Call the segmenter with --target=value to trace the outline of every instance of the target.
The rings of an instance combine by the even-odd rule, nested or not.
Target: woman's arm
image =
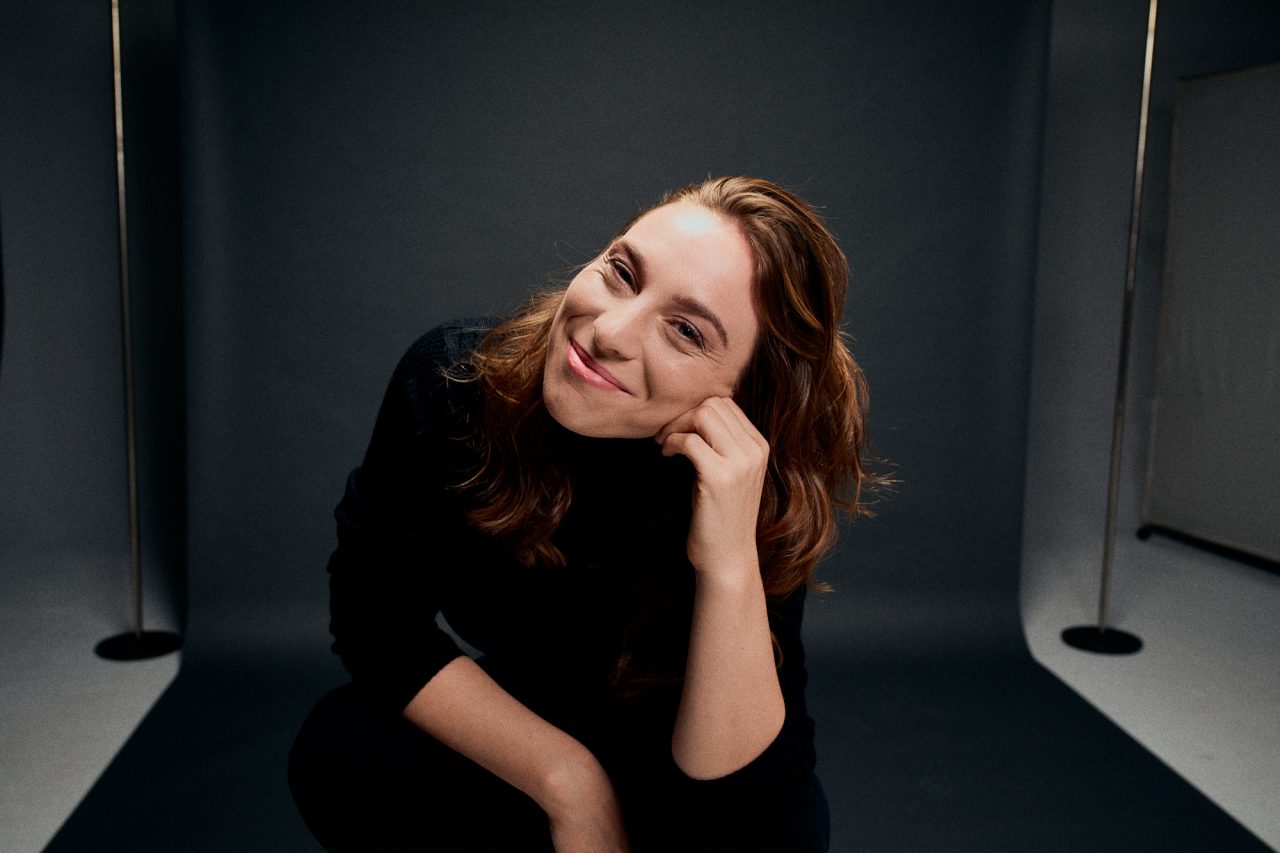
[[[767,443],[742,412],[729,398],[712,398],[670,423],[656,437],[667,455],[682,453],[694,463],[697,476],[687,554],[695,569],[695,595],[687,668],[672,739],[672,756],[682,771],[696,780],[726,776],[759,756],[777,736],[784,722],[786,710],[776,670],[762,578],[755,543],[756,526],[768,455]]]
[[[402,715],[432,736],[527,794],[547,813],[557,853],[589,853],[593,851],[624,851],[628,849],[620,809],[608,776],[593,754],[575,739],[529,710],[489,677],[472,659],[461,656],[444,667],[421,689],[404,710]]]
[[[736,565],[697,570],[692,627],[685,679],[672,740],[673,758],[684,773],[697,780],[722,777],[748,764],[768,747],[782,727],[786,711],[776,671],[762,581],[757,567],[753,572]],[[750,569],[757,565],[754,559],[744,564]]]
[[[346,492],[335,513],[339,543],[329,561],[333,646],[354,678],[393,714],[397,711],[436,738],[530,795],[547,813],[558,852],[627,849],[614,790],[599,763],[583,745],[527,709],[493,681],[436,624],[445,573],[456,570],[452,521],[445,485],[454,472],[441,448],[450,446],[452,410],[456,394],[468,389],[452,387],[439,368],[456,363],[455,343],[465,332],[447,325],[422,336],[401,359],[388,385],[362,465],[349,477]]]

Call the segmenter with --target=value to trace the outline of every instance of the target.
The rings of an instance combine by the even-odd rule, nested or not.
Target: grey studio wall
[[[953,4],[875,0],[857,3],[605,3],[491,4],[187,3],[180,9],[191,643],[252,648],[265,640],[320,652],[326,643],[324,563],[333,541],[331,514],[347,471],[359,461],[390,369],[416,335],[447,317],[506,311],[527,291],[595,253],[616,227],[667,188],[716,173],[758,173],[790,185],[824,208],[855,269],[847,317],[872,385],[875,449],[895,462],[903,484],[874,522],[857,526],[825,571],[843,592],[812,608],[814,641],[869,653],[926,645],[931,634],[980,643],[1018,643],[1016,594],[1042,78],[1048,18],[1047,2]]]
[[[121,631],[132,627],[124,394],[123,390],[110,5],[44,0],[34,4],[0,4],[0,290],[3,296],[3,350],[0,354],[0,480],[7,497],[0,504],[0,571],[7,590],[43,585],[63,590],[68,600],[95,607]],[[182,628],[185,594],[180,238],[177,215],[177,96],[173,8],[165,3],[135,2],[125,20],[133,73],[125,78],[134,339],[142,559],[148,628]]]
[[[333,544],[332,512],[348,470],[360,460],[386,380],[399,355],[419,333],[447,317],[505,311],[531,288],[590,256],[618,225],[665,188],[717,172],[758,173],[792,186],[823,207],[854,266],[847,318],[873,389],[872,440],[903,482],[873,519],[851,528],[823,571],[840,592],[811,600],[807,630],[816,661],[922,655],[944,645],[1024,654],[1017,614],[1033,291],[1037,253],[1053,281],[1122,247],[1128,148],[1074,183],[1070,167],[1131,130],[1130,111],[1050,116],[1081,134],[1042,174],[1040,158],[1050,2],[669,3],[268,3],[147,0],[125,4],[126,43],[147,46],[125,70],[132,139],[151,139],[131,151],[132,253],[141,312],[148,534],[169,538],[148,548],[175,622],[183,606],[182,571],[190,570],[187,674],[214,658],[299,656],[342,677],[327,649],[324,563]],[[0,70],[19,85],[0,90],[0,196],[5,332],[0,378],[0,483],[23,486],[0,506],[6,584],[31,569],[7,555],[52,546],[91,558],[65,570],[69,592],[127,620],[120,394],[106,10],[48,0],[0,6]],[[1124,40],[1145,5],[1063,1],[1061,80],[1076,95],[1093,83],[1089,44]],[[149,728],[191,743],[188,710],[247,681],[217,677],[178,697]],[[1217,6],[1169,1],[1189,40]],[[212,739],[210,764],[265,744]],[[1032,533],[1059,532],[1050,513],[1027,518]],[[1132,78],[1134,69],[1104,68],[1101,86]],[[1095,343],[1103,336],[1085,316],[1072,331]],[[249,780],[283,802],[279,778]],[[1114,245],[1093,239],[1106,222],[1119,223]],[[1070,207],[1041,206],[1041,182]],[[1053,306],[1073,297],[1051,282]],[[1152,196],[1147,221],[1163,216]]]

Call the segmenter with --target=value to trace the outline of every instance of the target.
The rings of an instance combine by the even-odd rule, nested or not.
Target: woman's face
[[[731,396],[753,352],[759,328],[752,290],[754,264],[750,247],[735,223],[696,203],[684,199],[649,211],[572,280],[554,319],[543,381],[544,398],[551,417],[572,432],[595,437],[651,437],[670,421],[712,396]]]

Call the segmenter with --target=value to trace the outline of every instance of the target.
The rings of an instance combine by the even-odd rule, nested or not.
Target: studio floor
[[[1274,791],[1275,762],[1232,733],[1246,734],[1264,723],[1256,714],[1271,700],[1264,690],[1226,716],[1210,702],[1211,685],[1197,698],[1184,695],[1179,674],[1190,662],[1160,632],[1159,620],[1138,623],[1149,651],[1124,662],[1122,670],[1062,652],[1045,640],[1050,624],[1042,609],[1026,628],[1039,655],[1063,667],[1071,688],[1025,654],[957,645],[951,655],[923,648],[897,655],[858,653],[865,643],[833,643],[817,617],[810,631],[810,696],[818,727],[820,768],[833,808],[833,851],[1007,850],[1064,851],[1262,851],[1275,842],[1263,808]],[[44,588],[34,579],[6,602],[4,757],[7,770],[0,849],[22,853],[93,850],[318,850],[293,810],[283,778],[283,757],[301,714],[342,673],[318,643],[305,652],[187,656],[179,676],[177,655],[141,664],[107,664],[91,654],[96,639],[118,628],[66,603],[62,592]],[[1076,694],[1087,696],[1112,714],[1127,700],[1158,709],[1143,726],[1118,726]],[[1235,672],[1203,657],[1190,663],[1216,672],[1233,691]],[[1211,760],[1202,734],[1219,720],[1213,743],[1224,761]],[[1134,738],[1144,738],[1162,751],[1158,758]]]
[[[1095,624],[1099,565],[1089,550],[1028,549],[1024,578],[1024,627],[1032,656],[1184,778],[1276,850],[1280,846],[1280,668],[1268,663],[1280,659],[1280,640],[1275,629],[1276,606],[1280,603],[1280,574],[1157,535],[1143,541],[1131,536],[1118,537],[1113,571],[1112,624],[1139,636],[1145,645],[1137,655],[1113,657],[1083,653],[1062,643],[1059,632],[1074,624]]]
[[[5,769],[0,787],[0,850],[27,853],[43,849],[178,673],[181,654],[129,663],[107,661],[96,656],[93,649],[100,640],[129,629],[127,607],[114,620],[105,616],[100,602],[78,595],[76,590],[96,589],[104,565],[92,559],[29,552],[7,556],[0,576],[10,579],[0,610],[0,683],[4,683],[5,699],[0,706],[0,761]]]

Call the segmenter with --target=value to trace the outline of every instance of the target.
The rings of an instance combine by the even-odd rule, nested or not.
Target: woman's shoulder
[[[402,359],[400,367],[403,372],[416,375],[450,373],[465,367],[471,355],[479,346],[485,335],[499,322],[497,318],[487,317],[454,319],[438,325],[421,335],[409,348]]]
[[[479,406],[479,390],[476,383],[469,381],[471,355],[480,345],[485,335],[498,322],[490,318],[469,318],[443,323],[422,334],[406,351],[396,368],[391,386],[403,401],[409,415],[417,425],[418,431],[457,430]]]

